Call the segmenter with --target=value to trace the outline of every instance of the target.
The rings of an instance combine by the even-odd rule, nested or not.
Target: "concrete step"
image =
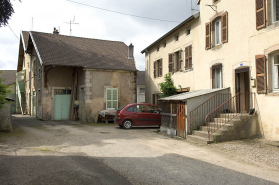
[[[226,126],[224,126],[220,128],[217,132],[217,134],[222,134],[220,133],[228,130]],[[208,127],[206,126],[201,126],[200,129],[201,131],[205,131],[208,132]],[[230,125],[228,126],[232,126],[234,125]]]
[[[208,140],[208,138],[201,137],[196,135],[187,135],[187,141],[192,143],[205,145],[208,144],[212,143],[212,141],[210,140]]]
[[[214,122],[222,123],[226,123],[224,122],[228,121],[230,120],[227,118],[214,118]],[[240,121],[240,118],[238,117],[236,117],[231,120],[230,121]]]
[[[207,131],[195,130],[194,130],[192,134],[198,136],[206,138],[208,138],[208,132]]]

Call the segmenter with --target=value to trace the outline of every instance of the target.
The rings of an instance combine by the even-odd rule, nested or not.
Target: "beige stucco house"
[[[145,55],[146,73],[145,77],[146,83],[146,102],[157,102],[156,95],[160,93],[158,84],[163,82],[165,73],[172,73],[172,80],[177,88],[186,89],[192,92],[207,89],[229,88],[232,97],[240,93],[255,93],[255,100],[250,101],[246,96],[239,99],[241,104],[250,103],[254,101],[253,106],[256,110],[261,127],[262,134],[266,139],[273,140],[279,140],[279,116],[278,112],[279,92],[279,0],[251,0],[247,1],[239,0],[230,1],[224,0],[199,0],[200,12],[193,15],[160,38],[142,51]]]
[[[20,108],[19,112],[33,116],[45,120],[81,120],[85,122],[93,122],[98,111],[104,110],[110,108],[117,108],[126,104],[136,102],[136,79],[137,75],[133,53],[133,45],[128,46],[122,42],[84,38],[61,35],[55,28],[53,33],[29,32],[21,31],[17,72],[18,97],[20,104]]]
[[[137,103],[144,103],[145,101],[145,71],[138,71],[137,76],[137,82],[136,80],[137,86]]]

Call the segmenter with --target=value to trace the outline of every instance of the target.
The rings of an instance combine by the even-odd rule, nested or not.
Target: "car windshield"
[[[116,111],[121,111],[123,108],[127,106],[128,105],[125,105],[121,107]]]

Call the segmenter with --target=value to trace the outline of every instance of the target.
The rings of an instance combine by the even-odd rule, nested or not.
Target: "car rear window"
[[[120,107],[117,111],[120,111],[128,105],[123,105],[125,106]]]
[[[135,106],[131,106],[127,108],[126,111],[131,112],[133,112]]]

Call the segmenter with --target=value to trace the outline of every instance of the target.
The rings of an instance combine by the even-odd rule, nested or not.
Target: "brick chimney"
[[[129,45],[128,54],[128,59],[134,59],[134,47],[132,43]]]
[[[54,29],[53,34],[57,34],[58,36],[59,32],[54,26]]]

